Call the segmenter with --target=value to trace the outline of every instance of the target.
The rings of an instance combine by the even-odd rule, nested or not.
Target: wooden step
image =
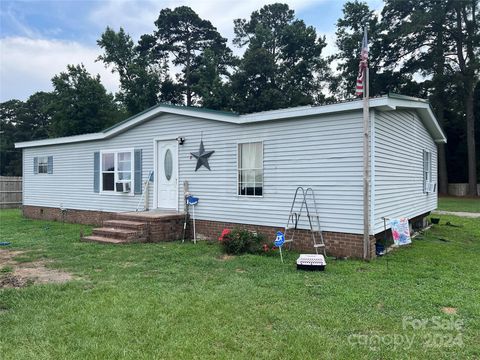
[[[145,242],[146,240],[146,234],[142,231],[138,230],[124,229],[118,228],[105,227],[93,229],[92,234],[93,236],[104,237],[108,238],[128,241]]]
[[[119,228],[123,229],[140,230],[144,230],[147,226],[148,225],[144,222],[125,220],[107,220],[103,222],[103,227],[108,228]]]
[[[93,242],[105,244],[128,244],[132,242],[127,240],[121,239],[117,239],[100,236],[96,236],[92,235],[93,236],[85,236],[81,238],[82,241],[91,242]]]

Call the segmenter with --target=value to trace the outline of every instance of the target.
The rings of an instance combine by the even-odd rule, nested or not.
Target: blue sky
[[[83,63],[91,73],[100,74],[103,83],[109,91],[115,92],[118,88],[118,77],[95,60],[101,52],[95,43],[107,25],[117,29],[121,26],[136,39],[142,34],[152,32],[154,28],[154,21],[162,8],[184,5],[190,6],[202,17],[211,21],[218,29],[223,36],[231,40],[233,33],[233,18],[246,18],[253,11],[272,1],[244,0],[181,0],[110,0],[16,1],[0,0],[0,101],[16,98],[24,100],[37,91],[51,91],[50,79],[56,74],[65,69],[67,64]],[[326,52],[331,53],[335,51],[334,42],[335,22],[342,14],[343,1],[331,0],[287,0],[290,7],[296,11],[297,17],[314,26],[319,34],[326,35],[328,44]],[[382,6],[382,0],[368,0],[372,9],[380,10]]]

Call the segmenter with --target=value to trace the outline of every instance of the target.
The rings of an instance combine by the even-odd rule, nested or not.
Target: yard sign
[[[402,218],[398,219],[391,219],[390,222],[391,228],[394,244],[398,246],[402,245],[406,245],[411,243],[411,239],[410,234],[408,218]]]

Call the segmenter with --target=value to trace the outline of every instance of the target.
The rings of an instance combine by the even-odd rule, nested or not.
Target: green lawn
[[[300,272],[294,267],[295,254],[289,253],[283,266],[277,257],[247,255],[225,260],[221,260],[218,244],[192,243],[138,244],[115,246],[79,242],[79,230],[89,231],[85,226],[22,219],[18,211],[0,211],[1,240],[13,242],[9,249],[30,251],[19,261],[52,260],[49,266],[66,270],[74,274],[77,279],[64,284],[31,285],[18,289],[0,289],[0,359],[187,359],[194,358],[251,359],[392,359],[396,358],[449,359],[479,359],[480,352],[480,221],[441,215],[443,225],[447,220],[460,227],[436,225],[412,246],[398,250],[372,262],[329,260],[326,272]],[[463,326],[460,330],[445,329],[456,321]],[[443,307],[456,308],[457,314],[444,314]],[[413,329],[422,322],[427,322],[424,329]]]
[[[480,213],[480,198],[473,198],[451,197],[439,197],[438,202],[438,210],[450,211],[459,212],[471,212]]]

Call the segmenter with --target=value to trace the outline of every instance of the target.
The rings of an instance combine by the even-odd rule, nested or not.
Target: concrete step
[[[130,229],[131,230],[144,230],[147,226],[148,225],[144,222],[137,221],[121,220],[107,220],[103,222],[103,227],[108,228]]]
[[[81,238],[82,241],[91,242],[93,242],[105,244],[126,244],[131,243],[131,241],[122,239],[116,239],[107,237],[90,235],[92,236],[85,236]]]
[[[103,227],[101,228],[96,228],[92,230],[92,235],[97,236],[110,238],[130,241],[135,240],[144,234],[140,231],[136,230],[126,229],[111,227]]]

